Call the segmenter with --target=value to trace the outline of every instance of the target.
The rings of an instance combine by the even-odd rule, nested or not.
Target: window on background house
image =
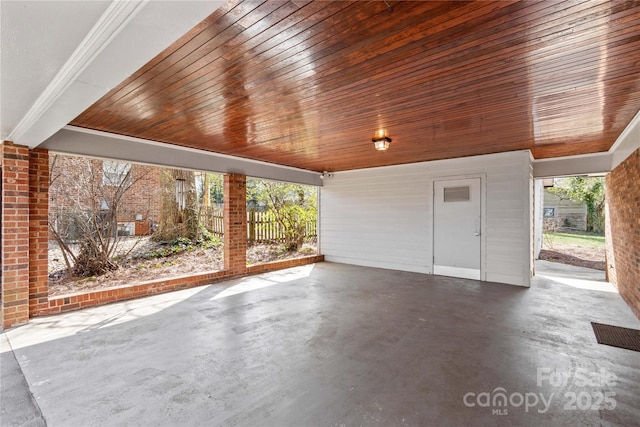
[[[103,163],[103,184],[109,186],[120,186],[127,181],[126,184],[129,185],[131,181],[130,177],[131,164],[129,163],[106,160]]]
[[[544,217],[555,217],[556,215],[556,208],[544,208]]]

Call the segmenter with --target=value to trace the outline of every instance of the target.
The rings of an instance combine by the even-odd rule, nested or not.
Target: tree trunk
[[[186,238],[193,241],[199,238],[200,230],[198,214],[197,197],[195,185],[195,175],[193,171],[177,170],[169,170],[163,174],[161,181],[163,187],[162,198],[162,207],[158,229],[154,234],[153,239],[159,241],[167,241],[174,240],[178,238]],[[184,208],[181,210],[177,200],[176,183],[181,180],[184,182]]]
[[[210,174],[206,173],[204,174],[203,175],[204,179],[203,180],[203,192],[202,205],[206,207],[210,207],[211,205],[210,187],[211,185],[211,178]]]

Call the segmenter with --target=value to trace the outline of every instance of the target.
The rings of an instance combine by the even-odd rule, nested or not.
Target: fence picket
[[[247,238],[248,242],[265,242],[284,241],[284,233],[271,211],[257,211],[252,209],[247,212]],[[202,207],[200,211],[200,223],[215,236],[223,238],[224,234],[224,225],[223,210],[216,207]],[[307,222],[305,229],[305,239],[308,239],[317,237],[317,220]]]

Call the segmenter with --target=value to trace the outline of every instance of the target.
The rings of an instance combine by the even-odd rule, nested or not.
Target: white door
[[[476,178],[434,181],[434,274],[480,280],[481,276],[481,200],[481,178]]]

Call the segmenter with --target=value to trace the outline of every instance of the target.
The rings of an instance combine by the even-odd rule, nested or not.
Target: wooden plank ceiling
[[[438,2],[418,1],[233,1],[221,8],[72,121],[72,125],[317,171],[336,171],[526,149],[530,149],[536,159],[607,151],[640,107],[640,2],[614,1]],[[386,128],[393,141],[388,152],[376,152],[370,139],[377,128]]]

